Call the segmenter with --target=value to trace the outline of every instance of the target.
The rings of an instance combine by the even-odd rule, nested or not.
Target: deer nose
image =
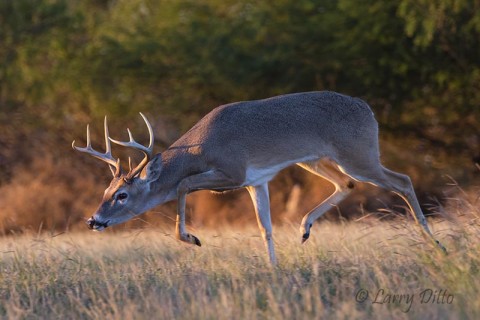
[[[86,222],[89,228],[89,229],[93,229],[96,223],[95,218],[94,220],[93,216],[86,221],[88,222]]]

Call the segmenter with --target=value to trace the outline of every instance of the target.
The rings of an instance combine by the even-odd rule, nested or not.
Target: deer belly
[[[308,156],[304,158],[292,160],[270,166],[268,167],[260,168],[252,166],[247,167],[246,171],[245,180],[241,187],[252,186],[258,186],[266,183],[273,179],[278,172],[287,167],[296,163],[297,163],[309,160],[317,159],[317,157]]]
[[[247,168],[246,173],[245,181],[243,186],[258,186],[263,184],[271,180],[278,172],[284,168],[284,166],[273,166],[275,167],[263,168],[257,168],[251,167]]]

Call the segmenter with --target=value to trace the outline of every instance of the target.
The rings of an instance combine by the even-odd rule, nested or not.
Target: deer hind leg
[[[237,188],[239,187],[239,183],[235,182],[236,180],[217,170],[210,171],[190,176],[181,180],[177,189],[177,196],[178,200],[176,226],[176,236],[179,240],[196,245],[201,246],[201,243],[197,237],[191,234],[186,231],[185,219],[186,198],[187,194],[199,190],[225,190]]]
[[[432,234],[429,228],[414,191],[413,186],[409,177],[403,174],[397,173],[385,168],[382,168],[385,175],[388,179],[388,188],[392,190],[404,200],[408,205],[414,219],[416,223],[422,226],[427,235],[432,236]]]
[[[246,187],[252,199],[259,227],[268,252],[270,262],[274,265],[276,264],[276,258],[275,254],[273,241],[272,236],[272,227],[270,211],[269,195],[268,186],[268,182],[259,186],[250,186]]]
[[[316,162],[302,163],[298,163],[299,166],[314,174],[319,176],[327,180],[333,184],[336,190],[326,199],[305,215],[302,220],[300,227],[300,231],[302,235],[302,244],[309,238],[310,232],[313,222],[322,216],[326,212],[344,199],[350,194],[354,187],[354,181],[348,176],[341,172],[334,161],[327,159],[323,159]]]
[[[425,217],[421,209],[412,184],[410,178],[406,175],[392,171],[384,167],[379,162],[378,165],[372,166],[367,170],[364,168],[359,170],[345,167],[346,172],[354,178],[360,181],[367,182],[383,188],[392,191],[401,197],[406,202],[415,221],[415,222],[421,226],[423,231],[427,238],[431,239],[445,252],[447,251],[440,242],[434,239],[433,235],[429,228]]]
[[[437,240],[433,236],[433,235],[428,226],[427,221],[420,206],[410,179],[408,176],[392,171],[386,168],[382,167],[383,172],[388,179],[390,184],[389,189],[393,190],[396,194],[400,196],[407,204],[416,223],[420,225],[423,229],[424,233],[427,237],[427,238],[432,239],[446,254],[446,248]]]

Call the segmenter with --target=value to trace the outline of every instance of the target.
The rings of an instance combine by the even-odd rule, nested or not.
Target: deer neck
[[[176,199],[177,195],[177,189],[180,182],[187,177],[201,172],[201,160],[196,156],[189,153],[188,150],[176,149],[166,149],[162,154],[162,169],[158,179],[157,179],[151,183],[151,191],[157,199],[157,205]]]

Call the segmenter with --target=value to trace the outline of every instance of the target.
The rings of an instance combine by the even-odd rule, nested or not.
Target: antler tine
[[[72,148],[80,152],[86,153],[109,164],[109,167],[115,177],[120,174],[120,163],[119,159],[116,159],[112,156],[108,130],[107,118],[106,116],[104,122],[104,126],[106,145],[106,152],[104,153],[99,152],[93,149],[91,142],[90,132],[89,125],[87,125],[87,143],[86,147],[79,147],[75,146],[75,139],[72,143]]]
[[[151,125],[147,119],[144,115],[144,114],[140,112],[140,114],[146,124],[147,128],[149,132],[149,144],[148,149],[152,151],[149,152],[153,153],[154,137],[153,130],[151,126]]]
[[[131,132],[127,127],[127,131],[129,138],[129,142],[120,141],[113,139],[109,137],[109,140],[114,143],[122,146],[135,149],[141,151],[145,154],[144,158],[138,166],[133,169],[132,170],[130,166],[130,170],[127,176],[127,179],[131,179],[141,172],[141,171],[150,160],[153,156],[153,151],[154,139],[153,130],[149,122],[145,116],[140,112],[140,116],[141,115],[147,127],[149,134],[149,143],[148,148],[142,145],[135,141]]]
[[[109,137],[109,131],[108,127],[107,116],[105,116],[104,119],[104,127],[105,143],[105,147],[106,151],[105,154],[109,156],[111,158],[113,158],[111,151],[111,145]]]
[[[147,147],[135,141],[131,132],[127,127],[127,132],[129,136],[129,141],[127,142],[116,140],[112,138],[109,137],[109,140],[114,143],[122,146],[131,148],[136,149],[141,151],[150,159],[153,155],[153,145],[154,141],[153,130],[150,124],[146,118],[141,112],[140,114],[146,123],[149,133],[150,139],[149,146]]]

